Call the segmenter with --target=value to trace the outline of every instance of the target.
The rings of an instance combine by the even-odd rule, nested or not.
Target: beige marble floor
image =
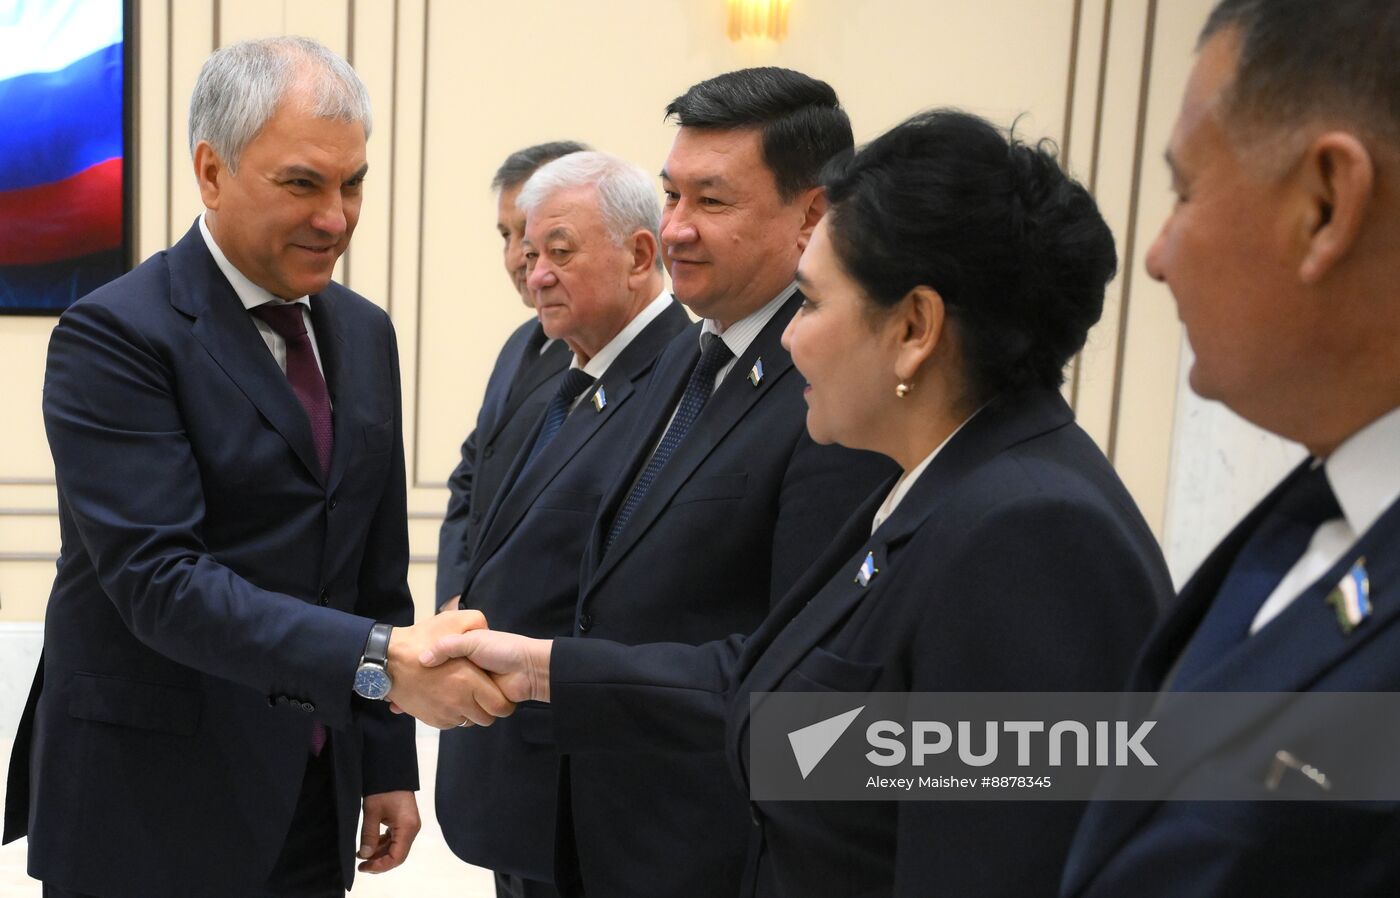
[[[378,876],[359,876],[351,895],[355,898],[485,898],[495,895],[489,872],[463,864],[452,855],[442,840],[432,809],[432,790],[438,741],[434,735],[421,735],[417,741],[423,784],[419,797],[420,810],[424,818],[424,827],[407,862],[397,870]],[[39,898],[40,885],[25,875],[25,840],[0,847],[0,898]],[[7,768],[11,746],[7,740],[0,740],[0,774]],[[4,778],[0,775],[0,804],[3,803]]]

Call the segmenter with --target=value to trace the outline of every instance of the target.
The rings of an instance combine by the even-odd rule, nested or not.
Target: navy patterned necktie
[[[252,313],[267,323],[286,342],[286,374],[294,393],[307,414],[319,465],[323,477],[328,476],[333,446],[333,433],[331,403],[326,383],[316,359],[299,303],[270,303],[251,309]],[[313,720],[310,751],[315,757],[321,754],[327,740],[327,731],[322,723]]]
[[[578,397],[595,382],[595,378],[585,372],[580,368],[570,368],[562,375],[557,389],[546,408],[541,429],[535,441],[532,445],[525,463],[521,470],[525,470],[554,438],[562,427]]]
[[[690,376],[675,414],[661,441],[621,506],[612,524],[605,543],[604,552],[609,550],[641,503],[660,472],[693,425],[713,391],[716,375],[735,355],[718,335],[707,334],[704,348]]]
[[[1243,545],[1197,630],[1188,643],[1171,681],[1172,691],[1182,690],[1248,637],[1252,622],[1265,601],[1305,552],[1317,528],[1326,521],[1341,516],[1341,509],[1326,477],[1324,467],[1320,464],[1301,475],[1264,516],[1256,530]]]
[[[252,313],[267,323],[286,343],[286,374],[295,395],[307,414],[317,458],[323,477],[328,474],[332,455],[333,441],[332,409],[326,382],[318,365],[299,303],[271,303],[253,308]]]

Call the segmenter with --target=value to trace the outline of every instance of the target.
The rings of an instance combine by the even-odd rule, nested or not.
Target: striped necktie
[[[608,551],[642,502],[655,480],[698,417],[713,391],[716,375],[735,355],[718,335],[706,334],[704,348],[692,371],[674,416],[661,441],[621,506],[612,524],[605,542],[604,552]]]

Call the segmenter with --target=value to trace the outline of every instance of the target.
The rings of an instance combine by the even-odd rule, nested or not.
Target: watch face
[[[392,683],[387,673],[380,667],[368,664],[364,664],[358,668],[354,683],[354,691],[362,697],[373,700],[383,700],[390,691]]]

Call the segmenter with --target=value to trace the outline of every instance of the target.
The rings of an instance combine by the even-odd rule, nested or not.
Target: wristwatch
[[[387,653],[393,626],[386,623],[375,623],[371,630],[355,676],[353,689],[356,694],[371,700],[382,700],[386,698],[393,686],[392,680],[387,672]]]

